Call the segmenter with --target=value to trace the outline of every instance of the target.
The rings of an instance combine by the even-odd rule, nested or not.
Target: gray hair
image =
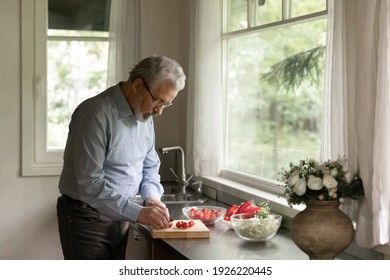
[[[176,90],[179,91],[184,88],[185,84],[186,77],[182,68],[179,63],[172,59],[168,57],[164,56],[158,56],[154,55],[143,59],[137,64],[133,68],[129,73],[130,74],[129,79],[130,82],[134,82],[136,79],[141,78],[152,88],[157,85],[163,81],[167,80],[171,81]]]

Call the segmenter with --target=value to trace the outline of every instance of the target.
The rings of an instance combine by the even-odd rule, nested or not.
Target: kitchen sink
[[[201,195],[201,191],[200,193],[191,188],[186,189],[185,193],[182,192],[177,182],[171,181],[166,182],[162,182],[163,187],[164,189],[164,193],[161,198],[162,202],[167,205],[192,204],[202,204],[207,201],[207,198]],[[133,202],[138,204],[142,204],[143,202],[140,194],[138,194],[134,197]]]
[[[208,200],[204,197],[200,197],[200,198],[194,193],[184,193],[186,194],[178,193],[168,193],[162,195],[161,200],[163,203],[167,205],[172,204],[201,204]],[[142,204],[142,199],[140,194],[138,194],[134,197],[133,202],[135,203]]]

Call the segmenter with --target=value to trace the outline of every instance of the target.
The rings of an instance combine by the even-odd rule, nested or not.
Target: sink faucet
[[[182,191],[182,193],[186,193],[186,188],[189,184],[189,182],[192,177],[192,175],[188,178],[187,178],[185,170],[185,159],[184,150],[179,146],[173,146],[171,147],[165,147],[161,148],[161,152],[164,154],[166,154],[171,151],[177,151],[181,153],[181,168],[180,177],[177,175],[175,171],[171,168],[170,169],[173,174],[177,180]]]

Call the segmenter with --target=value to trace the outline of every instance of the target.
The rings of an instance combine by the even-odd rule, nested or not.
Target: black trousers
[[[61,195],[57,201],[57,213],[59,232],[64,259],[69,260],[120,260],[125,258],[128,234],[129,223],[126,221],[115,221],[92,208],[84,205],[80,201],[76,202],[67,196]]]

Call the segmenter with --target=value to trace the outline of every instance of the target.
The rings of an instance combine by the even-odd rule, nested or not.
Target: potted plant
[[[290,206],[302,204],[306,204],[306,208],[294,217],[291,227],[291,236],[296,245],[313,259],[333,259],[340,253],[346,249],[353,240],[354,231],[351,219],[339,209],[339,205],[346,198],[357,199],[364,195],[364,191],[362,181],[357,173],[351,173],[346,158],[340,158],[334,161],[330,160],[320,163],[312,159],[302,160],[297,164],[290,163],[289,169],[282,169],[282,176],[281,181],[285,189],[285,195]]]

